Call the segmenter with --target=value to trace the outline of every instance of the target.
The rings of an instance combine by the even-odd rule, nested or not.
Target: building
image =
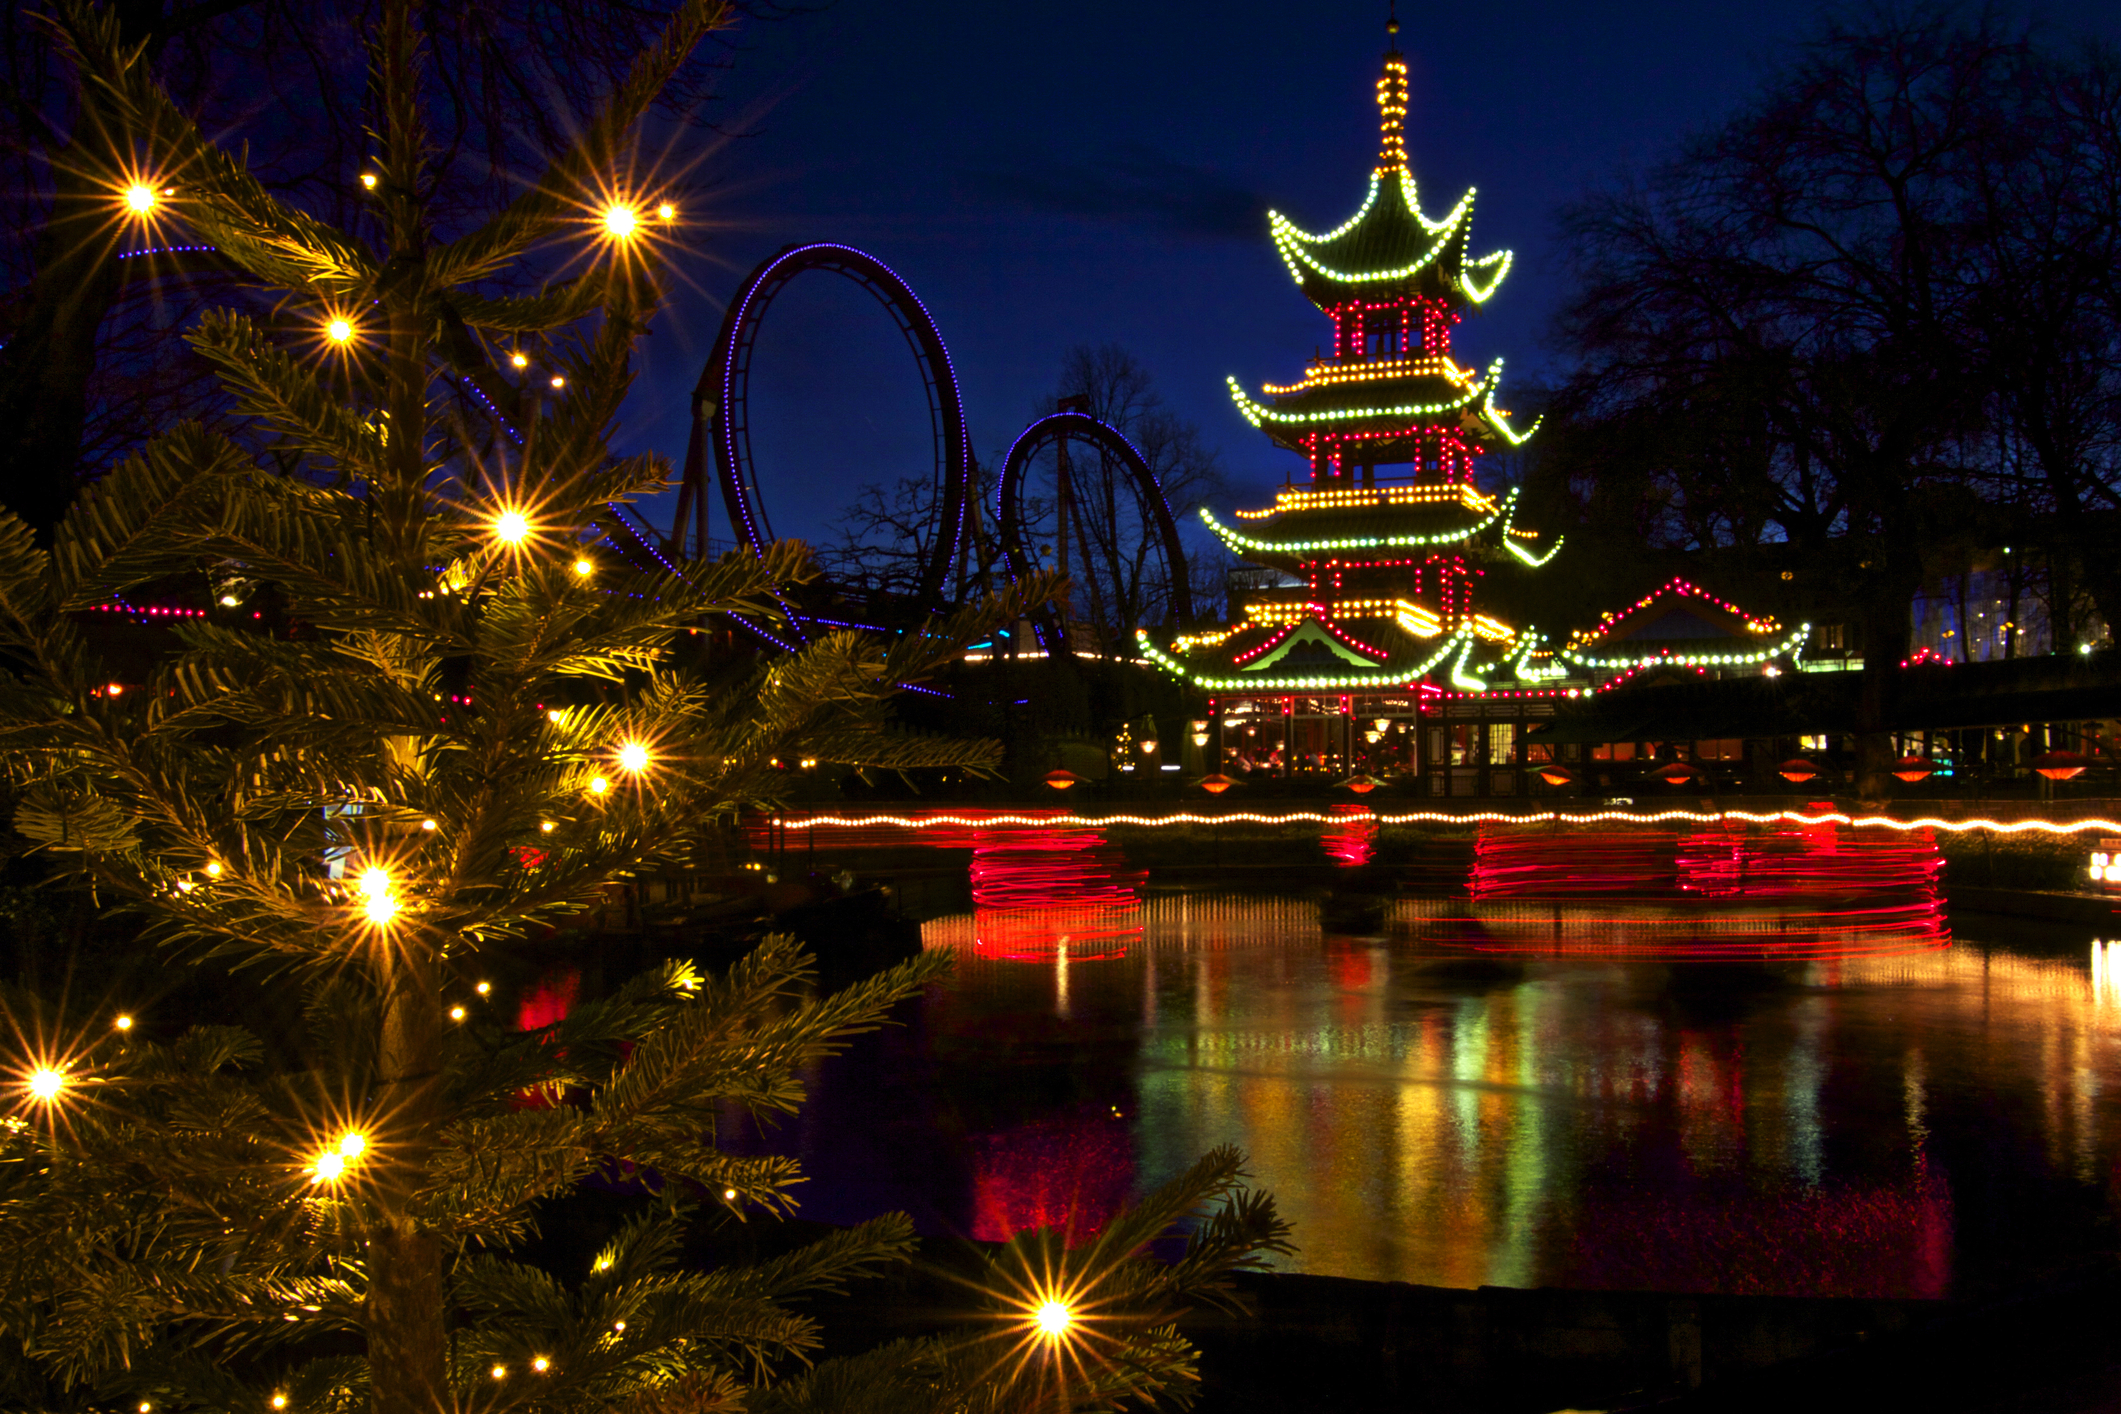
[[[1482,454],[1532,437],[1499,402],[1502,360],[1477,373],[1453,359],[1452,330],[1496,293],[1510,269],[1510,252],[1471,253],[1472,190],[1439,219],[1423,213],[1404,144],[1407,67],[1397,48],[1387,51],[1377,92],[1381,139],[1366,198],[1354,217],[1314,235],[1271,213],[1271,235],[1296,285],[1331,323],[1331,341],[1294,382],[1251,393],[1231,379],[1236,409],[1276,444],[1305,458],[1309,475],[1284,487],[1272,506],[1202,519],[1235,554],[1266,572],[1232,609],[1244,617],[1217,630],[1170,635],[1137,632],[1143,655],[1207,697],[1216,769],[1232,775],[1418,776],[1429,795],[1506,796],[1542,791],[1537,768],[1557,761],[1529,732],[1561,704],[1651,675],[1777,672],[1792,664],[1806,637],[1680,580],[1560,643],[1490,611],[1510,576],[1566,572],[1554,564],[1563,547],[1518,521],[1516,490],[1482,486]]]

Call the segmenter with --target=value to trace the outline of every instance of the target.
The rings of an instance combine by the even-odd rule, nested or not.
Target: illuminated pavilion
[[[1527,733],[1561,704],[1661,669],[1719,674],[1772,670],[1799,650],[1804,638],[1679,581],[1557,646],[1482,609],[1499,577],[1545,572],[1562,547],[1517,522],[1517,490],[1483,490],[1477,468],[1484,451],[1525,443],[1537,425],[1518,427],[1498,401],[1502,359],[1477,373],[1452,358],[1452,328],[1495,294],[1510,269],[1511,253],[1471,254],[1472,190],[1438,220],[1423,214],[1404,145],[1408,67],[1396,47],[1386,53],[1377,91],[1381,147],[1361,209],[1341,226],[1315,235],[1270,212],[1271,235],[1295,283],[1332,325],[1332,344],[1294,383],[1265,385],[1256,397],[1231,379],[1236,409],[1277,445],[1306,458],[1309,479],[1284,488],[1270,508],[1234,511],[1233,525],[1204,510],[1203,521],[1268,586],[1231,605],[1243,618],[1220,629],[1170,636],[1137,631],[1143,654],[1207,696],[1217,769],[1228,774],[1421,775],[1431,795],[1501,796],[1542,791],[1536,769],[1565,756]]]

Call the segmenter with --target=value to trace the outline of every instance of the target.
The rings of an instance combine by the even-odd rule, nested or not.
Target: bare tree
[[[1135,627],[1165,621],[1173,614],[1175,584],[1184,576],[1191,587],[1200,581],[1193,564],[1168,565],[1149,499],[1120,462],[1094,445],[1077,443],[1070,446],[1066,535],[1076,551],[1067,567],[1072,585],[1070,618],[1091,633],[1103,653],[1131,653]],[[1046,412],[1069,402],[1120,432],[1140,453],[1171,513],[1182,521],[1226,488],[1218,457],[1197,426],[1166,407],[1147,369],[1127,349],[1109,344],[1076,346],[1064,356],[1058,393]],[[1036,540],[1058,559],[1060,466],[1057,454],[1049,450],[1034,465],[1029,476],[1034,498],[1027,515]]]
[[[1924,576],[1923,544],[1969,512],[1975,450],[1986,432],[1993,373],[1972,331],[1989,264],[1980,248],[1983,169],[2008,150],[2012,126],[2043,118],[2026,110],[2024,77],[2044,61],[2033,45],[1986,13],[1968,19],[1949,6],[1872,10],[1823,24],[1745,112],[1693,143],[1643,182],[1576,205],[1564,218],[1583,281],[1564,328],[1584,362],[1571,392],[1576,409],[1638,438],[1662,424],[1674,438],[1653,479],[1666,523],[1701,543],[1783,539],[1801,548],[1800,573],[1819,573],[1857,610],[1866,661],[1860,712],[1862,789],[1882,792],[1897,666],[1909,650],[1909,605]]]

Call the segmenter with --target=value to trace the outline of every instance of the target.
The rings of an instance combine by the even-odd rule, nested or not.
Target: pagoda
[[[1518,427],[1498,401],[1502,360],[1476,372],[1453,359],[1451,334],[1463,317],[1495,295],[1511,265],[1511,253],[1472,254],[1473,190],[1436,220],[1423,213],[1406,151],[1407,64],[1396,46],[1387,50],[1377,88],[1380,144],[1363,205],[1342,225],[1315,235],[1270,212],[1271,237],[1294,282],[1332,325],[1332,343],[1294,383],[1264,385],[1257,396],[1230,379],[1236,410],[1276,444],[1305,458],[1309,476],[1282,489],[1271,507],[1234,511],[1234,525],[1203,509],[1202,520],[1251,570],[1255,590],[1231,606],[1243,619],[1221,629],[1170,636],[1137,631],[1143,655],[1208,696],[1221,770],[1431,775],[1435,794],[1511,794],[1523,783],[1526,719],[1551,714],[1553,701],[1591,691],[1603,665],[1576,661],[1584,644],[1549,649],[1536,629],[1515,627],[1482,608],[1484,579],[1541,570],[1562,547],[1517,524],[1517,491],[1483,490],[1477,466],[1484,451],[1523,444],[1538,425]]]

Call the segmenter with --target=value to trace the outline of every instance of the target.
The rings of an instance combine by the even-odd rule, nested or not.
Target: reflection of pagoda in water
[[[1378,85],[1382,139],[1367,198],[1352,218],[1328,232],[1309,234],[1278,213],[1270,216],[1273,240],[1297,285],[1332,324],[1332,345],[1294,383],[1265,386],[1257,398],[1230,380],[1238,410],[1276,444],[1307,459],[1309,479],[1284,488],[1270,508],[1235,511],[1235,525],[1202,513],[1222,542],[1276,583],[1231,606],[1244,617],[1223,629],[1168,638],[1138,634],[1146,656],[1207,694],[1220,730],[1220,770],[1426,775],[1432,794],[1505,795],[1525,789],[1524,767],[1547,761],[1524,730],[1564,701],[1653,668],[1754,671],[1794,652],[1803,639],[1687,586],[1673,586],[1691,612],[1657,630],[1676,602],[1553,646],[1533,628],[1510,625],[1482,605],[1505,577],[1541,572],[1562,548],[1517,522],[1517,491],[1482,490],[1475,468],[1484,450],[1522,445],[1537,426],[1517,426],[1497,400],[1503,361],[1476,372],[1453,359],[1452,328],[1496,292],[1510,267],[1510,252],[1472,255],[1473,191],[1437,220],[1423,214],[1405,150],[1407,63],[1391,49]]]

